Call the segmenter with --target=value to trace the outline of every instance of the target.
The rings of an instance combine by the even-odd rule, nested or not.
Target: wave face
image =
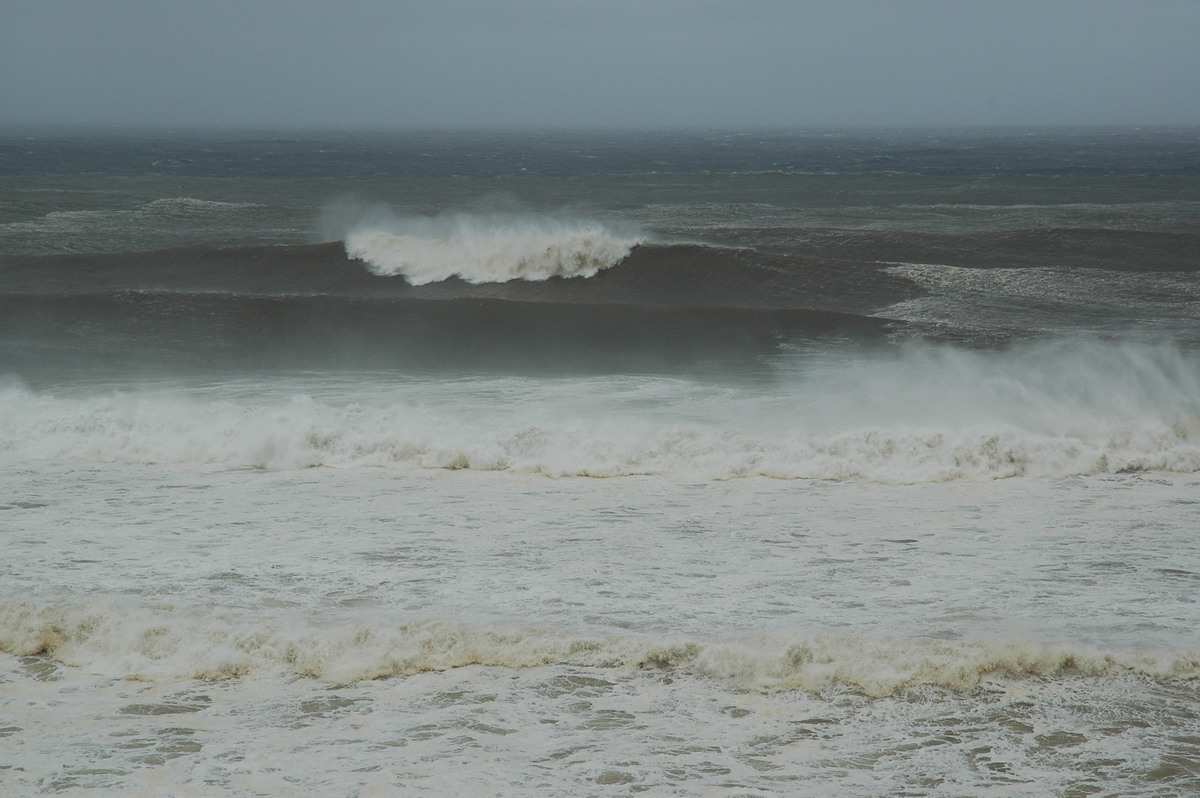
[[[794,262],[783,256],[761,258],[738,250],[687,244],[642,244],[606,231],[597,223],[529,222],[507,226],[459,218],[440,221],[445,238],[363,231],[363,246],[384,253],[368,265],[348,257],[340,243],[274,247],[192,248],[146,252],[13,258],[0,266],[0,356],[19,372],[116,368],[173,373],[197,369],[382,369],[591,372],[758,368],[787,341],[846,336],[881,341],[904,325],[867,313],[874,305],[916,294],[912,281],[878,268],[849,272],[827,264]],[[354,253],[357,234],[350,235],[344,247]]]
[[[540,217],[514,217],[455,215],[447,217],[374,221],[356,226],[345,235],[346,256],[365,262],[374,275],[403,277],[414,286],[457,277],[469,283],[497,283],[516,279],[538,281],[554,277],[589,277],[622,261],[643,238],[637,235],[619,235],[598,222]]]
[[[345,255],[343,243],[225,248],[194,247],[154,251],[0,259],[0,297],[61,297],[123,293],[170,294],[210,294],[231,297],[335,298],[436,300],[455,299],[491,299],[554,304],[624,306],[648,308],[706,308],[826,311],[863,314],[896,301],[926,295],[913,280],[890,273],[890,264],[860,265],[789,257],[734,248],[691,244],[636,244],[615,263],[585,279],[565,279],[565,275],[475,283],[453,275],[419,285],[375,273]]]
[[[879,339],[891,326],[884,320],[824,311],[721,308],[650,308],[637,306],[457,298],[434,300],[312,296],[243,296],[158,292],[116,292],[98,295],[0,297],[0,330],[13,340],[8,357],[24,371],[55,365],[59,370],[109,368],[145,373],[318,369],[338,370],[379,369],[402,372],[575,373],[645,371],[754,370],[777,351],[781,341],[846,334]]]

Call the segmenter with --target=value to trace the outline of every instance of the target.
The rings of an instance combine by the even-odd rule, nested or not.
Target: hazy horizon
[[[134,130],[190,129],[383,131],[388,130],[838,129],[912,127],[1152,127],[1200,125],[1200,47],[1200,3],[1175,0],[1138,4],[1065,0],[1048,6],[1023,0],[1002,5],[925,0],[903,4],[866,0],[848,3],[698,0],[666,0],[559,3],[537,0],[490,4],[469,0],[432,4],[354,0],[335,8],[305,0],[160,4],[125,0],[96,5],[67,0],[28,3],[0,0],[0,127],[111,127]]]
[[[1020,134],[1043,131],[1047,133],[1121,133],[1139,131],[1200,130],[1200,121],[1183,123],[1126,123],[1060,124],[1046,123],[1006,124],[868,124],[844,125],[667,125],[633,124],[606,126],[569,126],[565,125],[515,126],[484,124],[363,127],[293,124],[260,125],[235,123],[206,125],[202,124],[162,123],[127,124],[84,122],[29,122],[9,123],[0,121],[0,131],[7,135],[74,135],[92,133],[116,136],[246,136],[344,136],[368,138],[375,136],[456,134],[553,136],[644,134],[756,136],[810,134],[835,135],[867,134],[875,132],[973,134]]]

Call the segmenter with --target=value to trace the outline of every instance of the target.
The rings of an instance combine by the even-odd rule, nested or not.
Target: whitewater
[[[622,235],[593,220],[491,216],[459,214],[442,218],[381,218],[359,219],[344,235],[346,256],[365,262],[372,272],[379,275],[401,275],[414,286],[457,277],[471,283],[505,282],[516,279],[543,281],[552,277],[589,277],[622,261],[642,239],[634,230]]]
[[[1146,471],[1188,474],[1200,469],[1200,367],[1194,357],[1170,348],[1073,342],[989,355],[915,348],[886,359],[851,354],[838,366],[806,364],[766,385],[709,384],[649,375],[549,380],[514,377],[402,381],[366,374],[329,383],[300,377],[266,383],[245,380],[220,386],[144,385],[137,390],[39,392],[15,383],[1,390],[0,452],[10,458],[281,469],[310,468],[475,469],[557,477],[655,475],[678,479],[724,479],[759,476],[783,479],[861,479],[888,484],[1032,476],[1051,478]]]
[[[892,133],[628,136],[459,134],[320,139],[20,138],[20,152],[54,152],[60,173],[25,155],[0,167],[0,794],[90,796],[688,795],[707,796],[1177,796],[1200,792],[1200,263],[1200,190],[1180,131]],[[316,152],[343,153],[327,174]]]

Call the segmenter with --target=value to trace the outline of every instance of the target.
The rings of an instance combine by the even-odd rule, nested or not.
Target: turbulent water
[[[1200,790],[1200,130],[813,131],[809,132],[146,136],[9,130],[0,137],[0,789],[6,795],[269,795],[1180,796]]]

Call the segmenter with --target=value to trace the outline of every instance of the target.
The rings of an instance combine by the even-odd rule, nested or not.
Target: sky
[[[1200,124],[1200,0],[425,0],[0,0],[0,125],[59,124],[135,127],[231,127],[320,129],[754,127],[937,125],[1119,125]]]

